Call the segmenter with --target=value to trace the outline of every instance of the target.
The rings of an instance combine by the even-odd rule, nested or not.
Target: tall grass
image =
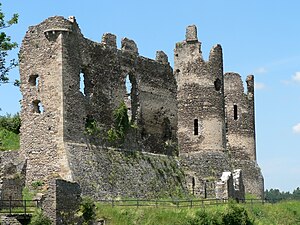
[[[97,203],[97,218],[105,219],[107,224],[124,225],[144,224],[149,225],[155,224],[172,225],[186,225],[209,224],[251,224],[268,225],[272,224],[277,225],[295,225],[300,224],[300,201],[289,201],[272,204],[235,204],[231,203],[227,205],[210,206],[193,208],[178,208],[146,207],[126,207],[106,205],[101,203]]]

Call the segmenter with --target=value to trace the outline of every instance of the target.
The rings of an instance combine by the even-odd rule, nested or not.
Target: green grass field
[[[215,224],[237,224],[282,225],[295,225],[300,224],[300,201],[288,201],[274,204],[232,204],[213,206],[207,206],[204,208],[199,207],[191,208],[161,207],[132,207],[117,206],[113,207],[110,205],[99,203],[96,204],[97,208],[97,218],[105,218],[106,224],[123,225],[159,225],[180,225]]]

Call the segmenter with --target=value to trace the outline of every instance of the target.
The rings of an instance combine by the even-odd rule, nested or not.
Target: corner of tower
[[[246,79],[247,87],[247,91],[248,99],[253,99],[254,97],[254,75],[248,75]]]

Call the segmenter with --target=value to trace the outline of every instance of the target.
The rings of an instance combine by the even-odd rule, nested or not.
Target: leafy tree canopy
[[[8,20],[5,19],[5,15],[2,11],[2,5],[0,2],[0,83],[6,83],[9,81],[8,74],[10,70],[18,65],[18,64],[17,60],[13,59],[12,58],[8,64],[6,61],[8,55],[8,51],[12,50],[18,46],[16,42],[11,41],[11,37],[6,34],[5,30],[13,25],[18,23],[18,14],[13,14],[13,16]],[[19,86],[19,82],[16,80],[13,84]]]

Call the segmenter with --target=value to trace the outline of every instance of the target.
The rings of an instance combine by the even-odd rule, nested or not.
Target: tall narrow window
[[[196,178],[192,177],[192,193],[194,196],[195,192],[195,179]]]
[[[83,76],[85,76],[83,71],[81,71],[80,74],[80,91],[85,97],[85,77]]]
[[[199,133],[199,128],[198,119],[194,119],[194,135],[198,135]]]
[[[221,80],[218,78],[214,81],[215,90],[217,91],[221,91],[220,90],[222,86]]]
[[[127,107],[127,113],[130,120],[131,120],[132,116],[132,97],[131,99],[132,91],[132,84],[130,78],[130,77],[128,74],[125,79],[125,83],[126,93],[124,101]]]
[[[238,118],[238,110],[237,105],[234,105],[234,120],[237,120]]]

